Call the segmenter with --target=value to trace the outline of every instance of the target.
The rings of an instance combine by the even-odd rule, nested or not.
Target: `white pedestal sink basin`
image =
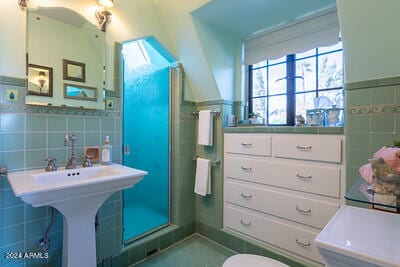
[[[15,195],[34,207],[51,206],[57,209],[64,215],[63,256],[62,262],[64,267],[75,267],[79,266],[92,267],[96,267],[96,253],[95,230],[94,224],[96,211],[110,195],[120,190],[131,187],[140,181],[148,172],[139,170],[116,164],[105,166],[98,166],[49,172],[41,170],[14,172],[8,173],[8,179]]]
[[[391,267],[400,266],[400,216],[397,214],[374,210],[347,206],[342,206],[317,237],[315,241],[319,251],[326,261],[328,267],[344,266],[359,267],[376,267],[380,266]]]

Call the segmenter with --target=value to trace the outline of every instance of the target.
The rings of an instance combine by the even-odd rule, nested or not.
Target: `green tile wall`
[[[358,171],[359,167],[368,162],[368,159],[372,157],[373,153],[383,146],[392,146],[394,140],[400,140],[400,77],[391,77],[382,79],[350,83],[346,85],[346,125],[345,130],[347,141],[346,153],[347,163],[347,189],[360,177]],[[356,204],[350,202],[348,204]]]
[[[25,106],[23,102],[9,103],[2,98],[0,105],[0,145],[1,149],[0,158],[0,165],[6,164],[10,170],[22,170],[32,168],[45,168],[44,157],[51,156],[57,158],[57,165],[64,166],[71,149],[63,146],[64,134],[72,129],[78,135],[78,154],[82,154],[84,146],[96,146],[101,145],[106,135],[110,135],[113,145],[113,159],[117,162],[122,161],[121,148],[121,117],[117,108],[114,112],[96,111],[88,111],[60,108],[38,107]],[[156,247],[163,249],[195,232],[195,211],[194,180],[195,162],[193,158],[196,153],[196,127],[197,121],[193,114],[196,109],[195,103],[184,101],[180,86],[172,91],[172,149],[171,220],[172,226],[158,232],[121,250],[122,239],[121,226],[121,194],[117,193],[110,197],[99,210],[98,215],[101,221],[96,234],[97,260],[100,265],[103,259],[113,256],[117,267],[119,262],[131,264],[144,258],[148,252]],[[17,218],[18,222],[13,222],[1,219],[0,230],[0,251],[28,251],[33,248],[50,220],[49,209],[45,208],[36,209],[24,204],[21,200],[15,197],[5,177],[0,178],[0,218],[4,218],[3,213],[15,212],[24,210],[23,218]],[[49,236],[52,242],[48,266],[59,266],[61,257],[62,235],[63,222],[61,214],[57,213],[55,223],[51,229]],[[7,83],[0,84],[0,88],[2,92],[10,86],[18,88],[20,97],[24,95],[25,88],[23,82],[19,81],[19,88],[13,79],[7,79]],[[19,139],[18,144],[9,142],[10,138]],[[3,150],[3,139],[7,142],[8,150]],[[119,108],[122,103],[117,96],[115,102]],[[1,267],[6,263],[0,262]],[[14,121],[13,125],[7,122]]]
[[[223,190],[223,172],[222,163],[217,164],[212,164],[211,169],[211,194],[204,197],[199,195],[195,195],[196,201],[196,222],[204,224],[216,229],[220,229],[222,226]],[[211,102],[202,102],[197,104],[197,110],[213,110],[220,109],[220,115],[214,115],[213,125],[214,129],[213,136],[213,146],[208,146],[196,145],[196,155],[203,158],[213,160],[219,160],[222,162],[223,152],[223,125],[225,117],[223,111],[223,102],[219,101],[215,101]],[[198,131],[198,123],[196,123],[196,134]],[[197,134],[195,137],[197,143]]]
[[[7,166],[9,171],[16,171],[37,168],[42,168],[46,166],[45,157],[57,157],[57,166],[64,166],[71,153],[70,147],[64,147],[64,139],[65,133],[75,132],[78,137],[78,161],[81,165],[85,146],[101,146],[106,135],[110,136],[113,147],[113,160],[121,163],[121,118],[119,110],[109,111],[102,111],[30,106],[24,105],[25,81],[20,79],[1,77],[0,82],[0,89],[1,93],[0,104],[0,166]],[[0,176],[0,252],[2,256],[0,260],[0,266],[27,266],[61,266],[63,218],[59,212],[55,210],[54,223],[49,232],[48,236],[51,241],[51,246],[49,250],[50,257],[46,260],[39,260],[11,261],[3,258],[4,252],[38,252],[37,243],[42,237],[51,219],[51,209],[47,207],[34,208],[24,203],[14,195],[5,176]],[[121,196],[119,192],[109,198],[99,210],[98,215],[100,223],[97,234],[97,256],[99,262],[103,258],[118,254],[121,248],[121,217]],[[19,93],[19,100],[15,102],[8,102],[5,97],[5,90],[10,88],[17,89]]]

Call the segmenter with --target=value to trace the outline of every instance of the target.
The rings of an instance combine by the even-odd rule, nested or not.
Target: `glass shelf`
[[[373,192],[369,192],[368,187],[370,184],[361,178],[359,178],[353,185],[345,194],[345,199],[361,203],[371,204],[373,208],[385,210],[395,212],[400,212],[400,197],[395,198],[395,196],[380,194],[373,194]],[[388,201],[388,197],[390,201]]]

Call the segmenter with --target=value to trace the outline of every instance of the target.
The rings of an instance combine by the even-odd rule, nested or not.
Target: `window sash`
[[[266,121],[268,125],[295,125],[296,99],[297,95],[314,93],[317,98],[320,93],[332,91],[342,90],[343,86],[328,88],[318,88],[318,58],[323,55],[327,55],[342,51],[342,49],[337,49],[320,53],[316,47],[314,55],[297,59],[295,54],[287,55],[285,60],[278,63],[270,64],[267,60],[265,64],[257,64],[257,67],[253,68],[253,65],[248,66],[249,72],[249,91],[248,89],[249,97],[249,112],[253,112],[253,99],[259,99],[264,98],[267,103],[269,103],[269,99],[272,97],[286,95],[286,124],[271,124],[269,118],[269,111],[270,105],[267,104],[267,110],[265,111]],[[284,62],[287,68],[286,73],[287,88],[286,93],[282,93],[270,94],[268,79],[266,85],[266,95],[261,95],[253,96],[253,71],[258,70],[264,70],[267,74],[267,80],[268,78],[268,68],[281,63]],[[305,59],[306,58],[314,58],[316,62],[316,78],[314,88],[301,91],[296,91],[296,84],[295,86],[296,75],[295,70],[297,61]]]

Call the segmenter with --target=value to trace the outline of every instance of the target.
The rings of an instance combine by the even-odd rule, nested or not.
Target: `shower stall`
[[[130,167],[146,170],[149,174],[139,183],[134,187],[123,191],[123,240],[124,244],[131,242],[168,225],[170,221],[170,165],[171,115],[170,86],[170,71],[175,61],[161,45],[152,37],[135,41],[127,42],[122,45],[123,69],[123,164]]]

